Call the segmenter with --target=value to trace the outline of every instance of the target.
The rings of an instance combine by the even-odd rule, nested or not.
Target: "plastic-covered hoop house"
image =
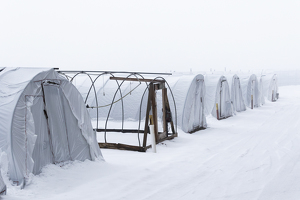
[[[230,93],[232,106],[233,112],[238,112],[245,111],[246,109],[246,108],[243,97],[241,85],[239,77],[235,74],[229,74],[225,75],[227,79],[228,83],[230,87]]]
[[[247,107],[252,108],[252,106],[255,107],[259,107],[260,105],[260,99],[259,84],[257,78],[255,74],[250,75],[248,74],[243,74],[239,75],[241,83],[244,101]]]
[[[205,97],[205,109],[206,115],[213,114],[211,115],[217,118],[217,119],[221,119],[226,118],[232,116],[232,109],[230,96],[230,92],[229,85],[225,76],[215,75],[205,75],[206,94]]]
[[[92,127],[90,118],[82,98],[77,89],[66,79],[59,74],[54,69],[28,68],[6,68],[0,72],[0,148],[7,153],[9,160],[9,175],[11,180],[17,184],[25,184],[24,180],[30,173],[39,174],[43,166],[52,163],[58,163],[71,160],[93,160],[98,157],[102,158],[101,152],[99,147]]]
[[[263,75],[262,77],[264,85],[263,89],[264,95],[269,101],[276,101],[278,98],[278,82],[277,75],[275,74],[265,74],[267,75]]]
[[[204,76],[200,74],[196,75],[174,76],[166,78],[173,92],[176,104],[178,121],[177,120],[178,124],[184,132],[192,133],[196,131],[207,127],[206,119],[204,111],[205,86]]]
[[[265,75],[259,75],[261,74],[257,75],[256,74],[258,82],[259,96],[260,105],[264,105],[265,103],[265,96],[264,92],[265,94],[264,88],[265,82],[263,80],[263,76]]]

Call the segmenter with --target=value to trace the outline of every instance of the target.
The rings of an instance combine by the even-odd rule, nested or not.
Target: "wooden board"
[[[98,143],[99,147],[102,148],[115,149],[126,150],[142,152],[146,152],[147,149],[151,147],[150,145],[145,147],[144,149],[144,147],[129,145],[118,143]]]
[[[163,80],[158,79],[160,80],[158,80],[154,79],[156,80],[152,79],[142,79],[142,78],[140,79],[134,78],[118,77],[110,77],[110,80],[120,80],[124,81],[123,80],[127,81],[131,81],[146,82],[158,82],[162,83],[166,82]]]
[[[131,129],[94,129],[98,132],[114,132],[129,133],[144,133],[145,130]],[[150,131],[146,132],[149,133],[149,132]]]

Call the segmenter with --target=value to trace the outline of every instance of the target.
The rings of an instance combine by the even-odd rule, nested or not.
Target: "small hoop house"
[[[230,93],[232,106],[233,112],[238,112],[245,111],[246,109],[246,108],[243,97],[240,80],[238,76],[236,74],[228,75],[230,74],[226,75],[227,80],[230,87]]]
[[[244,101],[247,107],[253,109],[253,107],[259,107],[260,105],[260,99],[259,84],[257,78],[255,74],[250,75],[246,75],[242,74],[244,75],[239,75],[241,83]]]
[[[278,82],[277,75],[275,74],[265,74],[267,75],[263,75],[262,77],[264,85],[263,92],[264,90],[264,98],[265,96],[268,100],[273,102],[277,100],[279,96],[278,89]]]
[[[78,91],[68,80],[64,78],[52,69],[30,68],[5,68],[0,74],[0,148],[8,154],[9,162],[9,177],[17,184],[25,184],[24,178],[28,177],[30,173],[39,174],[43,166],[52,163],[58,163],[71,160],[93,160],[98,157],[102,157],[101,152],[96,140],[95,133],[92,127],[90,118],[82,98]]]
[[[225,76],[213,75],[205,75],[206,94],[205,97],[205,109],[206,115],[213,114],[211,115],[215,117],[218,119],[223,119],[232,116],[232,109],[230,95],[230,91],[229,86],[227,80]]]
[[[173,92],[176,104],[178,120],[178,126],[180,126],[183,131],[188,133],[192,133],[198,130],[203,129],[207,127],[206,119],[204,111],[205,86],[204,80],[204,76],[200,74],[196,75],[174,76],[166,78]]]

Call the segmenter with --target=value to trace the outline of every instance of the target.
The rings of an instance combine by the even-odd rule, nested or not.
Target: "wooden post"
[[[254,106],[253,103],[254,105],[253,100],[253,95],[251,95],[251,108],[252,110]]]
[[[216,110],[217,118],[219,121],[219,114],[218,107],[218,103],[216,103]]]
[[[147,146],[147,136],[148,130],[149,126],[148,128],[149,117],[151,105],[152,94],[153,92],[152,93],[153,89],[153,83],[151,83],[150,82],[149,87],[147,107],[146,114],[145,124],[144,131],[143,146],[145,149]]]
[[[272,90],[272,102],[276,101],[275,100],[274,95],[274,90]]]
[[[153,83],[152,86],[150,89],[152,90],[151,93],[152,91],[151,104],[152,109],[153,121],[154,128],[156,139],[157,144],[159,140],[158,134],[158,130],[157,117],[157,112],[156,97],[156,93],[154,88],[153,85],[154,87]]]
[[[162,105],[163,109],[162,107],[163,111],[163,132],[166,138],[168,136],[167,131],[168,131],[167,128],[166,113],[166,101],[165,97],[167,94],[167,88],[164,87],[162,90]]]

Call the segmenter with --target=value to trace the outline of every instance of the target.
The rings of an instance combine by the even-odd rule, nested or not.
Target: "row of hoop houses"
[[[37,68],[0,68],[0,149],[7,154],[9,162],[8,176],[15,184],[24,186],[30,174],[39,174],[44,166],[51,163],[59,163],[70,160],[103,159],[96,136],[95,131],[101,129],[108,130],[111,122],[120,122],[119,124],[113,123],[113,126],[123,129],[127,128],[127,122],[137,122],[138,138],[142,120],[147,122],[147,113],[153,114],[154,110],[147,108],[148,97],[154,94],[149,93],[152,83],[157,83],[154,90],[157,109],[157,119],[165,118],[167,123],[174,122],[175,125],[165,126],[170,128],[177,134],[177,125],[185,132],[191,133],[207,127],[206,116],[211,115],[219,119],[223,119],[231,116],[235,113],[264,104],[265,99],[276,101],[278,97],[277,77],[273,74],[259,76],[253,75],[235,75],[231,74],[219,75],[177,75],[129,72],[64,72],[53,69]],[[5,185],[0,177],[0,193],[5,191]],[[167,100],[164,96],[164,91],[167,91]],[[118,81],[117,76],[124,77]],[[147,136],[148,131],[144,130]]]
[[[186,132],[193,132],[198,129],[206,127],[206,123],[205,116],[211,115],[218,119],[223,119],[229,117],[238,112],[245,111],[247,107],[252,109],[255,107],[259,107],[265,103],[265,98],[271,101],[276,101],[278,97],[278,91],[277,76],[274,74],[260,75],[259,80],[255,74],[243,74],[239,75],[233,74],[222,74],[224,75],[209,74],[203,75],[199,74],[197,75],[181,76],[177,77],[177,80],[172,84],[172,88],[177,106],[181,108],[178,111],[179,126],[181,126],[182,130]],[[186,87],[180,84],[185,80],[189,82]],[[189,92],[183,96],[179,94],[186,90]]]
[[[177,125],[185,132],[191,133],[206,127],[206,116],[211,115],[218,119],[223,119],[229,117],[238,112],[244,111],[248,108],[253,108],[258,107],[264,104],[266,98],[270,101],[276,101],[278,97],[278,91],[277,76],[274,74],[265,74],[256,76],[255,74],[232,74],[226,73],[221,75],[213,74],[180,75],[162,76],[168,84],[169,88],[168,95],[176,101],[176,107],[171,100],[171,108],[173,119],[177,113]],[[73,83],[79,90],[88,105],[90,116],[94,119],[98,117],[98,121],[109,119],[113,121],[128,120],[138,120],[142,117],[145,117],[145,110],[147,99],[146,85],[139,82],[123,82],[120,87],[113,81],[109,80],[109,76],[104,76],[95,83],[96,95],[88,95],[90,84],[90,80],[84,76],[77,76],[77,79],[72,79]],[[160,105],[161,96],[158,91],[157,96],[157,105],[159,112],[161,109]],[[122,93],[116,93],[118,87]]]

